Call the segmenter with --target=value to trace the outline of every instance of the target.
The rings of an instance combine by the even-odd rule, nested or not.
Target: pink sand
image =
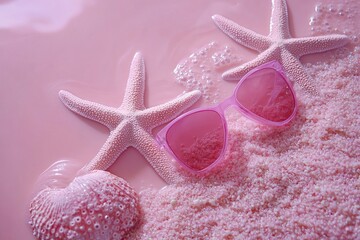
[[[134,234],[135,239],[308,239],[358,239],[360,235],[360,138],[360,107],[360,90],[359,77],[349,73],[359,73],[359,54],[347,52],[345,56],[319,64],[315,64],[308,68],[311,73],[316,75],[316,84],[324,90],[321,98],[306,96],[297,87],[300,103],[299,112],[294,122],[289,126],[277,129],[257,126],[233,110],[228,117],[231,126],[230,135],[230,142],[226,157],[221,166],[216,167],[205,178],[189,177],[188,182],[164,188],[159,191],[149,190],[141,191],[141,203],[145,216],[144,222],[139,231]]]
[[[57,96],[59,89],[70,90],[79,96],[111,106],[119,105],[123,96],[130,62],[134,52],[142,50],[147,68],[146,106],[153,106],[164,102],[193,87],[179,84],[172,72],[180,61],[215,40],[219,51],[229,47],[233,62],[211,67],[209,73],[214,81],[202,103],[207,106],[213,98],[220,101],[232,92],[235,83],[220,80],[220,73],[236,62],[248,61],[255,57],[255,53],[237,45],[219,31],[211,20],[213,13],[221,14],[261,34],[268,34],[271,3],[260,0],[196,1],[130,1],[54,1],[52,6],[45,5],[43,0],[34,0],[29,6],[26,0],[14,0],[0,2],[0,86],[1,92],[0,147],[0,188],[2,195],[0,210],[0,239],[33,239],[27,220],[29,203],[34,184],[39,174],[54,162],[63,159],[76,162],[76,166],[84,164],[96,154],[109,134],[105,128],[75,115],[63,107]],[[357,25],[360,21],[358,0],[324,0],[316,12],[317,1],[288,1],[291,33],[296,37],[344,32],[351,37],[352,43],[346,49],[302,58],[322,94],[319,98],[311,96],[294,84],[300,106],[298,114],[290,126],[279,128],[267,128],[251,122],[236,112],[229,112],[230,140],[225,160],[205,177],[189,176],[188,181],[162,188],[165,184],[154,172],[141,155],[131,148],[124,153],[109,170],[124,178],[139,192],[144,219],[131,236],[135,239],[247,239],[261,238],[360,239],[360,86],[359,81],[360,43]]]
[[[205,177],[190,176],[187,182],[158,190],[146,190],[141,192],[142,207],[145,215],[144,222],[133,236],[136,239],[313,239],[360,239],[360,84],[359,71],[360,55],[359,32],[355,29],[351,29],[355,33],[352,44],[345,49],[322,55],[323,59],[320,63],[307,64],[307,69],[314,78],[316,86],[321,90],[321,96],[317,97],[310,96],[295,85],[300,107],[295,120],[288,127],[274,128],[263,127],[249,121],[234,110],[227,114],[230,126],[230,142],[224,162]],[[318,34],[328,33],[332,23],[337,24],[332,13],[340,11],[330,4],[334,9],[328,12],[316,13],[320,21],[311,24]],[[352,1],[355,14],[359,17],[359,6]],[[324,19],[329,23],[323,26]]]

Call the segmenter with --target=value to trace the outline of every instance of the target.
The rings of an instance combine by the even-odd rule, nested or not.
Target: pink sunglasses
[[[232,96],[215,106],[195,109],[184,114],[176,118],[158,133],[157,140],[161,146],[165,148],[181,165],[190,171],[195,173],[206,172],[215,166],[224,156],[225,150],[227,143],[227,125],[224,115],[224,111],[230,106],[234,106],[247,117],[262,124],[272,126],[281,126],[287,124],[294,118],[297,106],[295,94],[291,84],[286,77],[282,66],[276,61],[272,61],[255,68],[246,74],[238,83]]]

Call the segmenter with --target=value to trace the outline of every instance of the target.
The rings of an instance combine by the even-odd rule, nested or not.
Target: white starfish
[[[59,91],[59,95],[62,101],[69,109],[78,114],[107,126],[110,130],[110,135],[107,140],[98,153],[81,171],[89,171],[95,169],[106,169],[113,164],[121,153],[131,146],[137,149],[147,160],[164,180],[169,183],[178,182],[182,178],[172,163],[164,152],[162,152],[151,134],[153,128],[169,121],[179,114],[198,100],[200,96],[200,91],[194,91],[183,95],[171,101],[155,107],[145,108],[144,103],[145,73],[145,67],[143,58],[140,53],[136,53],[133,59],[130,69],[129,77],[123,102],[119,108],[108,107],[100,104],[81,99],[64,90]]]
[[[226,34],[238,43],[261,53],[256,58],[244,64],[229,70],[223,73],[223,79],[228,80],[238,80],[251,69],[270,60],[276,60],[280,62],[293,79],[309,92],[316,94],[317,92],[313,84],[309,81],[310,77],[304,70],[299,58],[304,55],[321,52],[341,47],[347,44],[349,40],[347,36],[337,34],[312,37],[292,38],[289,31],[287,6],[285,0],[272,0],[272,13],[270,23],[270,35],[264,36],[245,28],[226,18],[218,15],[212,17],[216,25]]]

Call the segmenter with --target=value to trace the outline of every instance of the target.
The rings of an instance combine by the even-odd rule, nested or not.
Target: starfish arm
[[[265,50],[269,47],[271,43],[268,38],[264,36],[245,28],[226,18],[222,16],[218,15],[216,15],[212,16],[212,18],[215,23],[218,27],[221,30],[235,41],[240,44],[260,52]]]
[[[260,54],[254,59],[239,66],[226,71],[222,74],[222,78],[225,80],[233,80],[238,81],[248,72],[252,69],[271,60],[274,60],[273,54],[275,49],[273,48],[269,48],[269,49]]]
[[[155,127],[167,122],[171,120],[177,116],[186,109],[195,103],[201,96],[201,92],[197,90],[184,94],[168,102],[151,108],[145,109],[139,117],[139,121],[150,130]]]
[[[64,105],[72,111],[82,116],[92,120],[100,123],[106,126],[111,130],[117,125],[121,118],[119,114],[117,114],[116,109],[100,104],[85,100],[79,98],[67,91],[62,90],[59,92],[59,96]]]
[[[283,66],[286,72],[289,76],[289,79],[292,80],[296,81],[300,86],[310,93],[314,95],[318,95],[318,92],[316,88],[310,81],[311,77],[306,73],[300,61],[290,53],[288,52],[283,52],[281,57],[282,57],[281,61],[280,62]]]
[[[305,55],[314,53],[323,52],[341,47],[345,45],[349,42],[349,38],[345,35],[334,34],[332,35],[321,36],[313,37],[300,38],[288,39],[286,41],[286,48],[295,55],[299,57]]]
[[[176,164],[171,159],[160,147],[155,141],[153,137],[148,133],[144,130],[139,130],[134,135],[134,140],[138,143],[137,148],[140,153],[144,156],[149,163],[159,175],[162,178],[169,184],[180,183],[184,178],[179,172],[176,168]]]
[[[270,32],[269,37],[271,38],[282,39],[286,39],[291,37],[290,35],[288,18],[288,14],[286,0],[272,0],[272,12],[270,22]]]
[[[111,166],[114,163],[121,153],[125,151],[130,145],[131,139],[128,139],[131,134],[131,126],[124,121],[115,129],[111,131],[110,135],[100,150],[97,154],[86,166],[81,169],[82,172],[86,172],[94,170],[105,170]]]
[[[145,76],[145,67],[144,60],[141,53],[137,52],[134,56],[130,67],[129,76],[123,100],[123,103],[120,108],[130,111],[137,110],[145,108],[144,103]]]

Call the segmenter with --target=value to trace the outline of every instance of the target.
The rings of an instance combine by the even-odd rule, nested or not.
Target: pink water
[[[141,51],[145,57],[147,76],[145,104],[152,106],[168,101],[184,91],[186,86],[176,83],[173,71],[179,62],[214,40],[222,47],[229,46],[233,54],[245,61],[255,58],[255,53],[235,44],[219,31],[211,20],[213,14],[221,14],[261,34],[268,35],[271,1],[254,0],[230,1],[135,1],[53,1],[51,6],[43,0],[0,1],[0,87],[1,91],[0,154],[2,165],[0,176],[1,201],[0,212],[0,239],[33,239],[27,223],[27,212],[33,186],[40,173],[56,161],[64,159],[83,165],[96,154],[108,136],[107,128],[76,115],[65,108],[58,99],[58,90],[69,90],[82,98],[112,106],[119,106],[122,99],[132,56],[137,51]],[[266,233],[286,230],[276,228],[283,225],[293,213],[305,217],[291,220],[289,230],[299,231],[301,225],[310,229],[305,222],[318,218],[325,230],[334,224],[333,235],[346,231],[359,231],[359,155],[358,90],[358,77],[359,49],[353,48],[346,52],[305,57],[302,62],[313,62],[326,59],[331,68],[324,64],[308,65],[309,70],[324,93],[323,99],[313,99],[295,85],[295,90],[302,103],[295,127],[283,136],[276,130],[265,129],[238,116],[232,118],[233,136],[245,142],[236,141],[229,148],[228,166],[214,171],[218,174],[209,189],[194,181],[189,185],[171,186],[162,190],[145,190],[140,198],[145,211],[144,225],[134,237],[165,237],[170,233],[177,238],[192,235],[182,229],[190,229],[195,236],[231,237],[242,225],[245,237],[250,230],[257,234],[256,224],[261,220]],[[353,25],[360,20],[353,10],[358,3],[354,1],[326,0],[321,12],[315,12],[316,1],[288,1],[291,34],[297,36],[347,32],[358,45],[359,32]],[[158,189],[165,185],[135,149],[128,149],[109,170],[124,178],[138,191],[154,187]],[[320,210],[328,208],[350,221],[341,228],[337,220],[328,221]],[[219,88],[216,96],[220,99],[231,94],[235,83],[218,81],[215,85]],[[307,215],[309,206],[321,206],[313,215]],[[284,217],[274,225],[269,224],[272,218],[280,215]],[[280,199],[282,209],[271,207],[275,199]],[[166,218],[168,211],[176,211],[173,219]],[[267,204],[260,206],[250,199],[259,199]],[[215,222],[220,213],[225,221]],[[220,77],[222,68],[212,72]],[[236,201],[235,192],[243,201]],[[239,216],[244,220],[236,226]],[[291,204],[297,204],[298,208],[290,208]],[[322,156],[311,161],[311,156]],[[329,201],[337,206],[328,206]],[[187,225],[198,221],[198,225]],[[223,184],[226,178],[230,184]],[[227,226],[227,233],[222,230]]]

